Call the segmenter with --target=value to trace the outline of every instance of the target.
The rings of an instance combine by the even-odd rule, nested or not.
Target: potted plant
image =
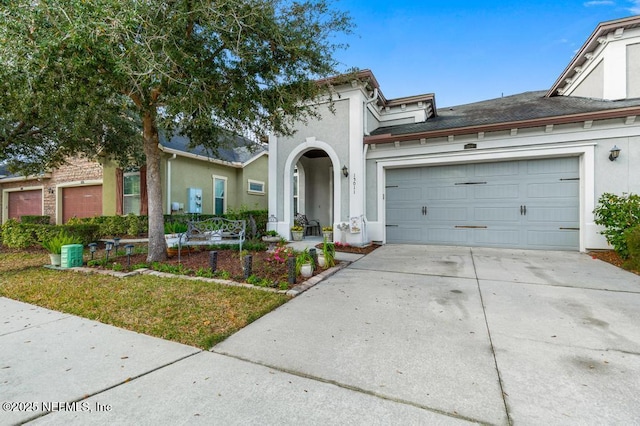
[[[187,224],[180,222],[166,222],[164,225],[165,237],[166,243],[168,249],[175,247],[177,253],[177,248],[180,237],[187,231]]]
[[[328,241],[326,237],[324,239],[322,250],[318,255],[318,262],[320,267],[325,267],[329,268],[335,266],[335,245],[331,242]]]
[[[301,275],[306,278],[311,277],[313,273],[314,266],[314,262],[312,257],[308,249],[306,249],[299,253],[296,257],[296,273]]]
[[[56,266],[60,266],[61,262],[61,258],[62,248],[65,245],[76,244],[80,244],[79,239],[70,235],[62,229],[58,234],[50,238],[44,240],[41,244],[50,254],[51,265]]]
[[[333,226],[324,226],[322,229],[323,234],[323,238],[328,241],[331,242],[333,241]]]
[[[291,228],[292,237],[293,241],[302,241],[303,239],[304,228],[301,226],[296,225],[292,227]]]

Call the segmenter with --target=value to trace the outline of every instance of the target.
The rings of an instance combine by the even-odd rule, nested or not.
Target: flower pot
[[[318,254],[318,263],[321,268],[324,268],[326,264],[324,255],[320,254]]]
[[[167,256],[170,257],[177,256],[179,251],[178,247],[168,247],[167,250]],[[181,256],[189,254],[191,252],[195,252],[195,251],[192,247],[186,246],[187,247],[183,247],[180,249],[180,254]]]
[[[323,231],[323,239],[326,239],[326,241],[331,242],[333,242],[333,231]]]
[[[50,258],[51,265],[56,266],[60,266],[61,264],[61,254],[53,254],[51,253],[49,254]]]
[[[291,231],[293,241],[302,241],[303,239],[303,231]]]
[[[302,265],[301,264],[300,272],[301,276],[305,278],[311,277],[313,273],[313,269],[311,263],[307,263]]]

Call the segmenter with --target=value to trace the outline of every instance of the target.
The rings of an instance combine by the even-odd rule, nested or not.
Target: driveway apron
[[[215,352],[431,412],[444,421],[458,420],[494,424],[632,424],[640,417],[640,405],[634,403],[640,387],[640,277],[580,253],[430,246],[388,245],[382,247],[213,348]]]

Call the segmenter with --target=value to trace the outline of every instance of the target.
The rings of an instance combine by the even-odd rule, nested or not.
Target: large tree
[[[142,156],[146,165],[149,215],[149,261],[160,260],[165,256],[160,175],[159,132],[179,132],[189,137],[193,145],[202,144],[213,152],[232,133],[259,135],[269,131],[290,135],[293,121],[315,115],[311,101],[324,91],[317,81],[336,72],[335,51],[341,47],[334,36],[351,31],[351,21],[345,13],[331,8],[327,1],[251,0],[2,0],[0,8],[0,157],[18,169],[31,172],[58,165],[70,156],[81,153],[91,156],[99,154],[112,156],[123,162]]]

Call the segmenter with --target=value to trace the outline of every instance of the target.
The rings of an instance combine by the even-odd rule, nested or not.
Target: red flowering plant
[[[278,263],[285,264],[289,256],[295,256],[294,250],[290,247],[283,245],[277,247],[272,253],[267,256],[266,260],[271,263]]]

